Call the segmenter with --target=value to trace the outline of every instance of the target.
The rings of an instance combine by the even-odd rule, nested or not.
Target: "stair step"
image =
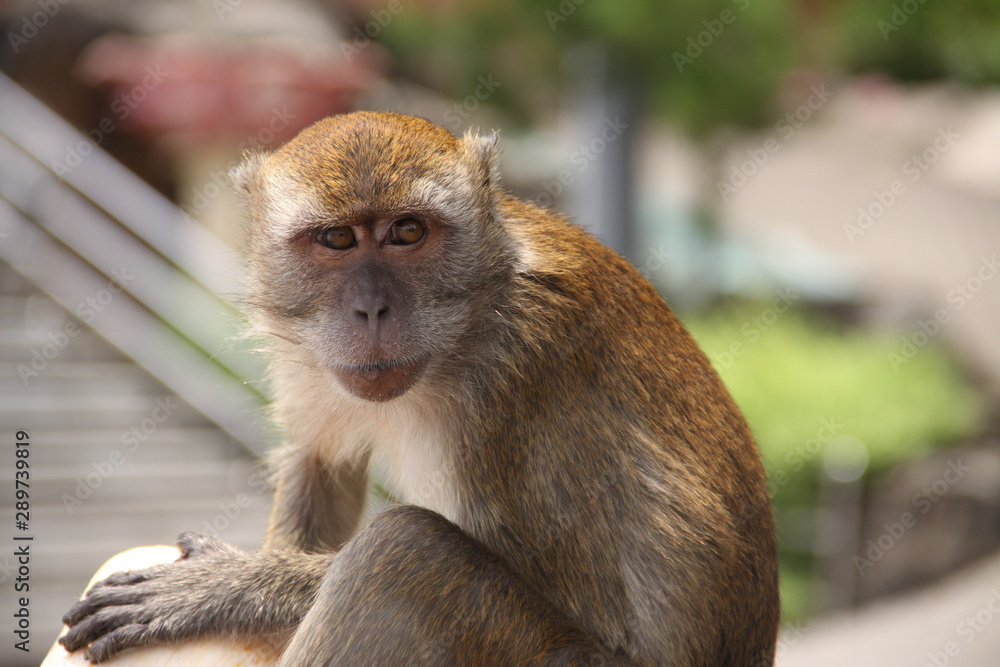
[[[30,435],[34,446],[31,453],[32,468],[39,474],[58,466],[88,467],[95,461],[109,460],[115,451],[120,452],[128,462],[149,464],[185,462],[191,467],[209,461],[229,461],[246,455],[245,450],[227,435],[216,428],[205,426],[178,428],[163,425],[136,446],[125,428],[106,428],[82,430],[60,430],[32,429]]]
[[[23,330],[6,328],[0,334],[0,361],[29,366],[34,362],[36,368],[49,369],[55,362],[90,361],[124,361],[128,359],[96,333],[81,326],[77,334],[71,336],[61,327],[47,330],[36,336],[30,336]]]
[[[0,395],[31,393],[35,394],[74,393],[92,394],[98,392],[165,395],[171,392],[133,363],[125,361],[92,362],[88,361],[59,361],[50,363],[36,375],[26,371],[23,375],[18,366],[21,362],[0,365]],[[31,369],[29,361],[26,366]]]
[[[98,500],[105,502],[130,502],[137,498],[162,499],[165,504],[175,498],[194,498],[221,493],[246,491],[252,488],[267,491],[266,477],[261,470],[244,462],[231,463],[226,461],[200,462],[195,465],[182,462],[171,463],[137,464],[127,460],[117,465],[111,459],[103,459],[85,467],[68,466],[52,468],[37,466],[38,471],[31,476],[30,491],[33,507],[57,506],[74,515],[80,507]],[[6,480],[13,478],[12,470],[2,470]]]
[[[158,544],[173,544],[178,534],[187,531],[217,535],[220,539],[247,548],[257,548],[263,540],[270,501],[266,495],[216,494],[196,498],[165,498],[124,504],[100,503],[84,504],[70,516],[60,507],[33,508],[31,512],[30,533],[33,538],[32,577],[48,582],[61,581],[81,587],[105,560],[116,553],[135,546]],[[0,521],[9,526],[13,524],[14,511],[0,510]],[[6,561],[4,555],[0,560],[0,575]]]
[[[46,428],[100,428],[110,424],[121,424],[129,430],[133,427],[141,428],[147,432],[161,425],[180,426],[198,426],[206,424],[206,419],[191,407],[175,397],[138,395],[131,393],[111,394],[102,392],[85,395],[71,393],[27,394],[17,394],[5,397],[0,407],[0,423],[11,424],[18,428],[29,428],[33,425],[44,424]]]

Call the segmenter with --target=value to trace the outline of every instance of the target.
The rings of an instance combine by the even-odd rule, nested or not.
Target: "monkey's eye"
[[[422,223],[417,220],[412,219],[404,219],[394,222],[390,228],[389,234],[388,243],[399,245],[408,245],[416,243],[424,237],[425,233],[425,229]]]
[[[315,237],[316,242],[326,247],[337,250],[344,250],[356,245],[356,239],[352,227],[333,227],[322,229],[316,232]]]

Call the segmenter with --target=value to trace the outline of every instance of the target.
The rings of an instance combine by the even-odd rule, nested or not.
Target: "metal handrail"
[[[261,454],[268,440],[256,417],[266,395],[249,380],[262,376],[258,362],[245,351],[235,350],[239,312],[222,294],[236,295],[236,254],[205,228],[187,218],[176,207],[5,76],[0,78],[0,257],[77,317],[99,294],[114,294],[87,324],[238,441]],[[89,143],[90,147],[83,163],[67,172],[59,161],[67,149]],[[210,257],[209,270],[184,249],[195,247],[199,258]]]

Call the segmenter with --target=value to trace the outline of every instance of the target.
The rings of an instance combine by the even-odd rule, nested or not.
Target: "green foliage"
[[[830,29],[835,38],[830,46],[836,63],[851,71],[880,71],[902,80],[920,80],[944,77],[951,77],[973,83],[1000,82],[1000,41],[997,37],[1000,26],[1000,4],[990,0],[956,0],[946,3],[923,0],[853,0],[839,5],[830,15]]]
[[[483,0],[476,2],[406,3],[378,37],[394,54],[401,71],[459,100],[473,93],[478,77],[491,75],[503,83],[489,101],[507,109],[514,121],[536,124],[538,114],[549,112],[566,93],[565,62],[577,45],[602,45],[613,61],[614,77],[636,88],[650,110],[670,117],[698,137],[724,125],[764,126],[775,119],[775,93],[783,75],[802,69],[860,72],[879,71],[904,80],[952,77],[975,83],[1000,81],[1000,4],[992,0],[956,0],[947,3],[924,0],[847,0],[840,2],[817,0],[631,0],[625,3],[600,0]]]
[[[839,328],[825,320],[805,316],[796,311],[776,312],[767,302],[720,309],[697,317],[685,318],[685,324],[708,355],[746,417],[759,444],[766,467],[779,530],[783,612],[788,619],[801,619],[815,610],[813,555],[803,550],[802,537],[789,539],[790,534],[808,534],[812,526],[802,525],[803,511],[816,507],[820,469],[826,444],[834,436],[851,436],[861,441],[869,452],[869,474],[916,454],[975,434],[985,424],[985,400],[967,383],[942,350],[932,345],[919,350],[912,359],[893,368],[888,355],[900,351],[900,336],[872,334],[861,330]]]
[[[812,603],[815,597],[813,569],[811,559],[805,557],[801,554],[790,554],[782,551],[779,555],[779,591],[781,602],[783,618],[787,621],[799,621],[809,616],[813,610]]]
[[[838,435],[854,436],[868,447],[871,469],[879,469],[924,450],[969,435],[983,424],[983,402],[974,389],[964,380],[941,349],[930,345],[894,369],[888,355],[899,352],[900,342],[896,337],[870,334],[860,330],[836,330],[831,324],[809,319],[792,311],[778,314],[774,324],[769,304],[756,304],[686,320],[689,329],[709,355],[751,425],[769,467],[788,466],[788,458],[819,432],[823,418],[839,425]],[[742,355],[724,356],[734,343],[742,346]]]
[[[722,123],[764,123],[770,116],[772,94],[779,77],[792,64],[792,30],[789,0],[635,0],[624,4],[598,0],[521,0],[509,2],[489,0],[477,3],[432,6],[411,4],[389,25],[380,38],[395,53],[404,70],[460,99],[471,93],[477,77],[491,74],[507,83],[490,102],[503,104],[523,120],[553,104],[562,94],[564,60],[576,45],[602,45],[610,56],[615,74],[633,84],[656,111],[668,113],[698,135]]]

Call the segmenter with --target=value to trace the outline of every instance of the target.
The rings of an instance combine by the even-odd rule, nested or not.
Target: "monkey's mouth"
[[[371,362],[362,364],[339,364],[334,369],[334,375],[342,386],[351,393],[365,400],[383,402],[391,400],[401,395],[411,388],[423,374],[427,364],[425,359]]]

